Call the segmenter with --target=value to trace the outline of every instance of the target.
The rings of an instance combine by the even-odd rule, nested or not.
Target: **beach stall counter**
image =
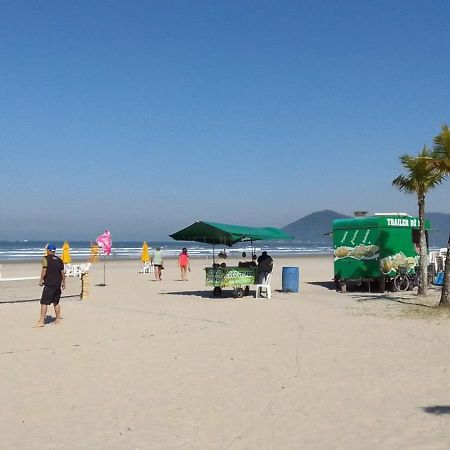
[[[400,213],[396,214],[379,213],[372,216],[333,220],[334,273],[334,279],[337,291],[345,292],[350,283],[357,285],[368,282],[369,290],[373,282],[378,292],[384,292],[387,288],[393,291],[411,289],[414,285],[411,281],[416,275],[419,258],[419,243],[420,239],[419,226],[419,218]],[[426,230],[430,229],[430,224],[426,220],[425,225]]]
[[[250,285],[253,285],[257,283],[257,267],[228,266],[222,267],[207,267],[204,269],[206,273],[206,286],[213,286],[213,295],[219,298],[222,294],[222,289],[225,287],[232,287],[234,291],[234,297],[241,298],[245,295],[249,294]]]
[[[281,230],[276,228],[270,227],[259,228],[202,221],[197,221],[191,225],[169,236],[178,241],[192,241],[213,244],[213,266],[205,268],[206,281],[206,285],[213,287],[213,297],[220,297],[222,294],[222,289],[226,287],[232,287],[234,291],[234,296],[239,298],[249,294],[250,286],[257,283],[257,267],[253,262],[241,263],[237,266],[229,266],[225,263],[218,264],[215,260],[214,246],[217,245],[230,247],[234,244],[240,242],[249,242],[267,240],[280,240],[293,239],[293,237]]]

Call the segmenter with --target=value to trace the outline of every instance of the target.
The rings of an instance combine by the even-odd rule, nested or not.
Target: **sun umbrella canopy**
[[[99,247],[97,243],[93,243],[91,244],[90,255],[90,261],[91,263],[98,262],[99,258]]]
[[[66,241],[65,241],[62,248],[62,260],[64,264],[67,264],[71,263],[70,247],[68,242]]]
[[[143,244],[141,255],[141,261],[145,263],[145,262],[149,262],[150,258],[149,255],[149,250],[148,245],[146,241],[144,241]]]
[[[262,240],[282,240],[293,239],[293,237],[280,229],[269,227],[259,228],[225,224],[215,223],[216,222],[197,221],[191,225],[175,233],[170,235],[173,239],[183,241],[191,241],[202,242],[212,244],[218,244],[230,246],[238,242]]]

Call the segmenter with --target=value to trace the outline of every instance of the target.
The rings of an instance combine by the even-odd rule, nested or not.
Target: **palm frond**
[[[447,124],[443,124],[441,128],[441,133],[434,138],[433,143],[433,151],[432,155],[436,162],[436,167],[443,171],[448,175],[450,172],[450,130]]]
[[[406,171],[406,175],[400,175],[393,180],[392,184],[400,190],[409,193],[415,193],[419,195],[423,195],[441,183],[445,176],[445,174],[431,162],[433,158],[433,153],[425,145],[416,157],[406,154],[400,156],[400,160]]]
[[[416,191],[416,186],[413,180],[403,175],[398,175],[392,182],[393,186],[397,187],[400,191],[403,191],[407,193],[415,193]]]

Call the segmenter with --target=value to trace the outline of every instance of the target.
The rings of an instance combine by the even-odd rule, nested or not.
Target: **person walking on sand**
[[[190,270],[189,256],[187,250],[187,248],[183,248],[181,253],[179,255],[178,259],[178,263],[181,273],[181,280],[184,281],[188,281],[187,278],[187,271]]]
[[[162,280],[161,276],[162,272],[163,267],[164,269],[163,262],[163,255],[160,247],[156,247],[155,251],[153,253],[152,258],[154,269],[155,275],[155,279],[156,281],[160,281]]]
[[[61,310],[59,302],[61,295],[61,290],[65,290],[65,282],[64,265],[61,259],[55,255],[56,247],[54,244],[48,244],[46,248],[46,255],[42,259],[42,267],[39,285],[44,287],[43,290],[40,302],[40,318],[35,327],[43,327],[45,324],[45,320],[47,309],[50,304],[53,304],[56,318],[55,323],[60,323],[61,319]]]

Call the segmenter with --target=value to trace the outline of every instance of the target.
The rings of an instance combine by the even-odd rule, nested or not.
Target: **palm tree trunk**
[[[447,251],[445,263],[444,279],[444,283],[442,288],[441,297],[439,305],[440,306],[450,307],[449,295],[450,279],[450,233],[449,236],[447,247]]]
[[[419,214],[419,218],[420,222],[419,226],[420,236],[420,249],[419,272],[419,279],[418,294],[423,296],[427,295],[427,281],[428,283],[427,270],[428,260],[427,247],[425,229],[425,196],[419,194],[418,198]]]

